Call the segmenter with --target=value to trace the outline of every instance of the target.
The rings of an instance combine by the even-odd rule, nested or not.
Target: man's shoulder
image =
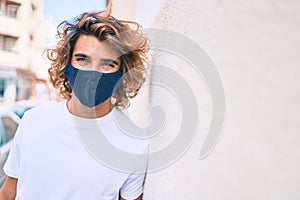
[[[26,137],[27,138],[37,137],[35,136],[38,135],[36,134],[41,135],[41,133],[45,133],[50,130],[59,119],[58,118],[61,114],[56,112],[61,108],[60,103],[54,102],[48,102],[44,104],[36,106],[35,107],[30,109],[25,112],[19,124],[18,129],[16,133],[17,136],[18,134],[18,138],[23,138],[19,140],[22,141],[27,141]]]
[[[50,101],[40,105],[39,105],[27,111],[26,112],[23,117],[24,119],[28,119],[28,118],[32,119],[36,118],[39,119],[43,119],[46,117],[48,117],[54,114],[57,115],[61,112],[62,112],[62,103],[64,102],[56,102]]]
[[[121,111],[115,111],[114,118],[114,122],[120,133],[121,134],[116,137],[118,137],[118,141],[122,141],[123,145],[126,146],[130,149],[129,151],[137,153],[145,153],[145,151],[147,151],[149,144],[149,139],[147,136],[147,132],[145,128],[139,126],[135,123],[133,119],[131,119],[128,115]]]
[[[134,138],[145,138],[146,136],[146,130],[145,128],[138,125],[135,121],[135,119],[134,119],[122,111],[115,111],[114,114],[114,122],[119,129],[123,132]]]

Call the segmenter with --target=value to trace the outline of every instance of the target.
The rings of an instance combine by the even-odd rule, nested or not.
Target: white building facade
[[[45,82],[45,76],[37,76],[41,70],[45,72],[45,68],[42,57],[42,51],[45,47],[45,34],[47,30],[47,26],[44,22],[43,17],[43,9],[42,0],[0,0],[0,102],[14,101],[17,100],[29,99],[32,94],[32,83],[38,81]]]

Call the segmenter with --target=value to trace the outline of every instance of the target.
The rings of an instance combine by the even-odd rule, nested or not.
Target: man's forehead
[[[79,53],[84,54],[88,56],[94,57],[95,56],[100,57],[98,56],[105,57],[111,57],[115,59],[119,58],[119,54],[117,50],[111,47],[107,41],[99,41],[95,36],[89,35],[80,35],[76,43],[73,54]]]

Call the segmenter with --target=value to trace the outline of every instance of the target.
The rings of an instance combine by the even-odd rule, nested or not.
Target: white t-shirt
[[[116,123],[115,116],[121,116],[121,120],[129,120],[124,123],[133,128],[134,124],[120,111],[114,109],[108,114],[103,117],[95,119],[85,119],[76,117],[69,113],[65,101],[58,103],[52,103],[27,111],[22,119],[15,136],[13,144],[7,161],[3,169],[7,175],[18,179],[16,199],[21,200],[111,200],[117,200],[120,194],[123,198],[129,200],[134,199],[141,195],[143,191],[143,187],[147,164],[147,160],[143,159],[139,160],[139,172],[122,170],[122,165],[126,165],[128,161],[110,154],[110,152],[105,152],[105,154],[111,156],[113,161],[120,163],[119,167],[113,166],[101,161],[91,154],[83,144],[78,133],[78,122],[84,122],[79,125],[84,126],[89,132],[89,123],[97,123],[107,140],[120,150],[144,156],[148,154],[149,140],[143,140],[127,135]],[[142,165],[145,171],[140,171]]]

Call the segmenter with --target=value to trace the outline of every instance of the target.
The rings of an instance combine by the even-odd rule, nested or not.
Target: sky
[[[44,10],[45,18],[55,27],[61,22],[65,20],[72,19],[82,13],[87,11],[104,10],[105,8],[105,0],[44,0]],[[143,25],[143,27],[150,27],[152,22],[153,22],[154,18],[158,13],[161,8],[166,1],[167,0],[136,0],[137,5],[137,9],[136,18],[137,22]]]
[[[46,20],[47,20],[55,26],[56,26],[61,22],[65,20],[73,19],[75,17],[84,12],[90,11],[101,10],[105,9],[105,0],[44,0],[44,12]]]

